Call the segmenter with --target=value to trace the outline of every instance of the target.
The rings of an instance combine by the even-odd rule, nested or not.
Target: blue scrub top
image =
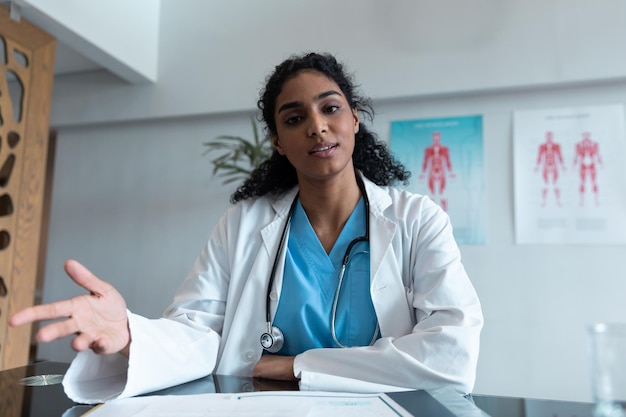
[[[354,239],[365,234],[367,213],[363,197],[349,218],[330,253],[326,253],[298,200],[292,215],[287,247],[281,294],[273,324],[282,330],[285,340],[284,344],[278,354],[293,356],[313,348],[338,347],[331,335],[332,307],[343,259],[349,244]],[[369,242],[359,242],[352,248],[344,276],[336,313],[335,328],[338,341],[345,346],[366,346],[370,344],[376,330],[377,320],[370,294],[370,267]]]

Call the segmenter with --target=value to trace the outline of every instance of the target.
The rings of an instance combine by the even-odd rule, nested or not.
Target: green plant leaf
[[[202,155],[205,156],[214,152],[219,152],[219,155],[213,158],[212,162],[213,166],[213,175],[225,178],[223,184],[230,183],[245,178],[265,160],[271,156],[273,148],[270,136],[266,135],[262,137],[259,132],[259,128],[253,116],[251,120],[253,135],[253,139],[249,140],[241,136],[227,135],[223,135],[217,136],[214,140],[202,143],[206,148]]]

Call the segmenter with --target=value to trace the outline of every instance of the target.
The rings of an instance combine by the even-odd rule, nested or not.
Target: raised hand
[[[120,352],[128,356],[130,341],[126,304],[120,293],[110,284],[97,278],[92,272],[76,261],[68,260],[65,264],[65,270],[72,280],[90,293],[65,300],[27,308],[11,316],[9,320],[9,325],[18,326],[37,321],[64,318],[66,319],[43,326],[37,333],[37,339],[42,342],[47,342],[70,335],[76,335],[72,342],[72,347],[77,351],[82,351],[88,348],[99,354],[110,354]]]

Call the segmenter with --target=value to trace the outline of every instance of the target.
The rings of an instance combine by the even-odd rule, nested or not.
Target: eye
[[[292,115],[294,116],[290,116],[285,119],[285,124],[290,125],[292,125],[298,123],[303,118],[299,115]]]
[[[324,112],[329,113],[333,113],[340,109],[340,106],[338,105],[332,104],[330,105],[329,105],[324,108]]]

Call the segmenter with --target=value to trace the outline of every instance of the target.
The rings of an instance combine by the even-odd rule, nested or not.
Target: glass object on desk
[[[589,333],[591,360],[591,376],[593,396],[595,404],[594,411],[594,417],[626,417],[626,323],[599,323],[589,327]]]
[[[23,378],[18,381],[21,385],[30,386],[40,386],[53,385],[60,384],[63,379],[63,375],[59,374],[43,374],[39,375],[31,376]]]

